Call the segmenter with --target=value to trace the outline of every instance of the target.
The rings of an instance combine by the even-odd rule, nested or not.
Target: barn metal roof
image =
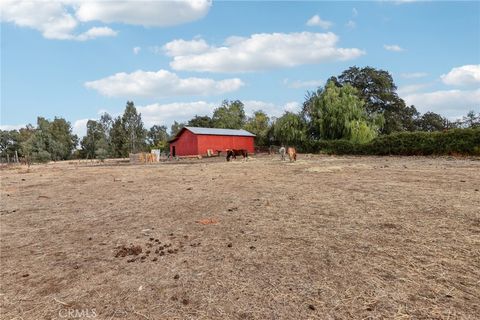
[[[195,134],[212,135],[219,135],[240,136],[248,136],[255,137],[255,135],[245,130],[223,129],[213,128],[191,127],[184,127],[190,131]]]
[[[257,136],[245,130],[241,129],[242,130],[228,129],[209,128],[197,127],[190,127],[188,126],[181,129],[173,139],[169,141],[172,142],[176,140],[184,130],[185,129],[190,131],[195,134],[204,135],[213,135],[234,136],[242,136],[253,137]]]

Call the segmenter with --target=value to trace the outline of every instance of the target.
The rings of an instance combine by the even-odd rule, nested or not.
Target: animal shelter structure
[[[179,156],[204,155],[209,155],[216,154],[220,152],[226,152],[227,149],[242,149],[246,150],[250,153],[254,153],[254,141],[255,135],[245,130],[222,129],[195,127],[183,127],[178,133],[170,142],[170,155],[174,157]]]

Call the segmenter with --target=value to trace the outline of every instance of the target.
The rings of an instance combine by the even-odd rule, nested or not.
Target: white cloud
[[[241,87],[245,84],[238,78],[227,79],[218,81],[207,78],[181,78],[176,74],[166,70],[160,70],[156,72],[138,70],[131,73],[118,73],[102,79],[86,82],[85,87],[96,90],[102,94],[108,96],[121,97],[162,97],[190,95],[216,95],[234,91]]]
[[[415,93],[430,86],[431,86],[431,84],[425,83],[421,83],[419,84],[412,84],[403,86],[398,88],[397,92],[399,96],[409,95],[410,94]]]
[[[136,55],[140,53],[141,49],[141,47],[137,47],[139,46],[133,48],[133,53]]]
[[[289,102],[285,104],[284,109],[286,111],[296,113],[300,111],[301,109],[301,104],[295,101],[291,102]]]
[[[77,18],[81,21],[101,21],[105,23],[122,23],[135,25],[167,27],[190,22],[203,18],[208,12],[211,6],[211,0],[153,1],[89,1],[81,2],[76,12]]]
[[[174,121],[181,122],[185,122],[197,115],[211,115],[213,111],[219,104],[216,104],[203,101],[198,101],[196,102],[178,102],[166,104],[161,104],[157,103],[144,106],[137,107],[137,110],[142,114],[142,118],[146,126],[149,127],[156,124],[170,126]]]
[[[353,17],[359,16],[358,15],[358,11],[355,7],[354,9],[353,7],[352,12]]]
[[[87,129],[87,122],[92,119],[79,119],[81,120],[76,120],[73,124],[72,128],[72,132],[78,136],[80,138],[86,135]]]
[[[452,119],[458,118],[465,114],[470,110],[480,110],[480,89],[475,90],[443,90],[431,92],[410,94],[404,97],[407,104],[416,106],[418,110],[422,112],[431,111],[438,113]]]
[[[321,19],[319,15],[315,15],[309,19],[306,23],[307,26],[318,26],[324,29],[327,29],[331,27],[332,26],[332,22],[324,20]]]
[[[73,30],[77,27],[78,22],[71,13],[65,10],[64,6],[61,2],[55,1],[48,2],[40,1],[3,0],[0,3],[1,21],[14,23],[21,27],[27,27],[35,29],[41,32],[45,38],[65,40],[75,38],[72,34]]]
[[[441,75],[441,78],[444,84],[451,85],[460,86],[480,84],[480,64],[478,65],[466,65],[459,67],[451,69],[449,73]]]
[[[338,37],[333,33],[320,33],[303,32],[299,33],[270,33],[254,34],[247,38],[235,37],[228,38],[224,47],[208,46],[208,51],[201,53],[195,52],[193,41],[196,45],[201,40],[185,41],[175,40],[166,44],[163,48],[173,48],[166,52],[173,55],[173,60],[170,64],[173,69],[204,72],[249,72],[270,69],[328,62],[333,61],[343,61],[353,59],[365,54],[363,50],[355,48],[337,48]],[[182,52],[178,55],[173,54]]]
[[[428,76],[428,73],[422,72],[414,72],[412,73],[403,73],[400,75],[404,78],[409,79],[420,78]]]
[[[39,1],[6,0],[0,1],[1,21],[13,23],[21,27],[28,27],[40,31],[45,38],[49,39],[82,41],[107,36],[115,36],[117,32],[107,27],[95,27],[83,33],[76,31],[82,22],[99,21],[105,23],[120,23],[149,26],[170,26],[194,21],[203,17],[208,13],[211,5],[211,0],[186,0],[164,1],[108,1],[94,0],[90,1],[74,0]]]
[[[26,124],[22,124],[18,125],[0,125],[0,130],[8,131],[13,130],[18,130],[26,127]]]
[[[100,37],[116,36],[117,32],[108,27],[93,27],[87,31],[75,37],[75,40],[83,41],[93,39]]]
[[[291,81],[288,79],[284,79],[283,83],[289,88],[295,89],[304,88],[316,89],[317,88],[324,85],[326,83],[322,80],[311,80],[303,81],[299,80]]]
[[[356,26],[356,22],[352,20],[349,20],[345,26],[350,29],[354,29]]]
[[[202,39],[187,41],[182,39],[178,39],[170,42],[166,44],[162,48],[168,56],[179,56],[187,54],[196,54],[203,53],[209,50],[210,48],[206,41]]]
[[[395,45],[385,45],[383,46],[385,50],[390,51],[396,52],[400,52],[404,51],[404,49],[398,45],[394,44]]]
[[[278,117],[282,116],[285,111],[296,112],[300,110],[301,105],[297,102],[288,102],[282,105],[277,105],[273,103],[269,102],[254,100],[241,101],[244,103],[245,113],[249,116],[253,115],[254,111],[263,110],[269,117]]]

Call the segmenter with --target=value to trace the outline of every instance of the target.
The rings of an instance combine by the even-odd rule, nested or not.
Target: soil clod
[[[136,246],[132,245],[129,247],[121,246],[117,252],[116,251],[115,257],[124,257],[128,255],[138,255],[143,252],[141,246]]]

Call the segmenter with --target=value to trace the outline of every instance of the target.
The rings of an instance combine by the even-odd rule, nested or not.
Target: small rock
[[[316,310],[315,306],[311,304],[309,304],[308,307],[310,310]]]
[[[77,264],[76,264],[72,267],[75,269],[79,269],[79,265]]]
[[[194,188],[190,187],[185,190],[192,190]]]
[[[92,237],[89,237],[88,240],[92,240]]]
[[[256,249],[256,247],[254,246],[250,246],[251,251],[252,250]]]
[[[159,258],[155,257],[151,260],[153,261],[157,261],[158,259]]]
[[[464,180],[460,180],[460,182],[467,182]]]
[[[142,260],[146,259],[146,256],[141,256],[141,258]]]
[[[152,237],[149,238],[150,241],[154,241],[156,239]]]
[[[160,243],[160,240],[159,239],[155,239],[155,242]]]
[[[232,247],[232,243],[230,243],[226,246],[230,248]]]
[[[474,190],[478,192],[479,190],[480,189],[476,189]]]
[[[27,273],[25,274],[23,274],[22,277],[28,277],[30,275]]]
[[[178,280],[180,277],[177,273],[174,277],[175,280]]]
[[[184,298],[182,301],[183,306],[184,305],[188,305],[189,304],[189,300]]]

